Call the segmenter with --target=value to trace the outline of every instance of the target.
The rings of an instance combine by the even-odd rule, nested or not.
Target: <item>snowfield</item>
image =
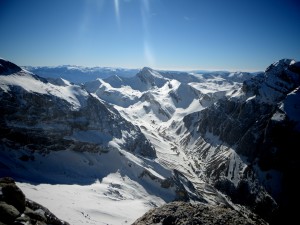
[[[30,173],[30,180],[41,181],[37,183],[17,182],[17,184],[22,190],[28,198],[45,206],[58,217],[74,225],[87,224],[130,224],[150,209],[159,206],[174,199],[175,195],[174,190],[170,189],[162,189],[159,184],[145,176],[141,178],[142,171],[147,170],[151,172],[159,178],[164,180],[164,177],[156,172],[161,171],[163,175],[169,176],[171,172],[161,168],[154,161],[151,167],[146,168],[144,162],[133,155],[126,152],[121,153],[117,150],[112,150],[108,153],[100,155],[96,153],[77,153],[69,150],[51,153],[47,155],[34,154],[35,160],[29,163],[23,162],[17,165],[10,165],[13,170],[19,170],[18,177],[27,177]],[[7,159],[1,157],[1,161],[7,160],[20,157],[20,153],[17,153],[7,150]],[[155,165],[159,168],[156,170]]]
[[[111,173],[101,181],[97,180],[92,184],[86,185],[80,185],[76,184],[70,185],[58,185],[44,184],[34,185],[26,183],[17,183],[27,197],[45,206],[59,218],[69,222],[71,225],[92,224],[96,225],[101,224],[109,225],[124,224],[130,224],[132,223],[150,209],[154,207],[163,205],[165,201],[154,194],[149,194],[143,187],[126,176],[122,176],[119,171]]]

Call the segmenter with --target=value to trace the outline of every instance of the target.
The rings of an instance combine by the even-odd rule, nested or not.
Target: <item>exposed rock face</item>
[[[46,208],[30,200],[26,199],[23,193],[16,185],[12,178],[4,177],[6,178],[0,178],[0,224],[41,224],[64,225],[68,225],[68,223],[63,221],[59,219],[54,215]]]
[[[248,206],[253,210],[271,221],[276,216],[284,212],[292,215],[293,207],[298,201],[298,195],[295,189],[295,177],[300,171],[300,156],[296,146],[300,146],[300,136],[299,127],[300,115],[298,107],[300,78],[299,63],[285,59],[271,65],[264,73],[244,82],[243,87],[229,98],[223,98],[211,106],[199,112],[188,115],[184,119],[184,123],[187,130],[182,140],[184,146],[194,146],[190,153],[198,156],[200,160],[207,162],[205,172],[209,182],[224,193],[231,197],[232,202]]]
[[[204,225],[230,224],[235,225],[262,225],[267,223],[253,214],[248,215],[248,217],[244,216],[238,212],[232,209],[219,206],[210,206],[202,204],[195,204],[180,202],[173,202],[163,206],[149,211],[143,216],[133,223],[133,225],[148,225],[152,224],[173,225],[203,224]]]

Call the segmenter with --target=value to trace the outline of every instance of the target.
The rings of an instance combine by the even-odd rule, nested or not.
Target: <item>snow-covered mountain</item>
[[[297,149],[300,143],[299,121],[300,117],[299,104],[299,87],[300,83],[299,62],[285,59],[271,65],[264,73],[244,82],[242,87],[232,92],[230,96],[223,98],[204,110],[187,115],[177,128],[181,143],[184,147],[186,154],[192,158],[196,165],[195,170],[204,173],[207,181],[223,193],[229,196],[234,203],[245,205],[269,220],[276,218],[274,215],[282,214],[288,217],[295,215],[294,206],[298,201],[294,177],[299,171],[299,153]]]
[[[297,201],[291,197],[297,194],[293,189],[293,180],[286,178],[296,172],[288,167],[292,161],[291,155],[297,154],[292,146],[299,146],[299,127],[300,113],[298,108],[299,76],[299,64],[292,60],[285,59],[271,65],[264,73],[233,73],[223,72],[199,74],[155,71],[149,68],[144,68],[134,77],[128,79],[113,77],[96,82],[86,83],[86,89],[113,105],[124,117],[138,126],[155,147],[159,163],[167,168],[180,171],[187,178],[206,201],[212,204],[225,202],[241,209],[240,205],[246,206],[270,221],[280,214],[284,214],[288,211],[292,212],[291,207]],[[298,167],[292,167],[300,172]]]
[[[1,134],[0,173],[10,175],[22,182],[18,184],[31,199],[38,200],[61,218],[73,224],[92,223],[96,224],[103,223],[119,224],[132,222],[148,209],[176,199],[199,202],[211,205],[226,205],[248,216],[255,212],[270,222],[278,221],[280,216],[294,213],[292,206],[298,202],[297,189],[294,180],[299,171],[299,154],[294,146],[299,146],[300,134],[299,88],[300,82],[300,63],[292,60],[284,59],[271,65],[265,72],[255,73],[206,72],[198,71],[191,72],[159,71],[146,67],[137,72],[135,76],[127,77],[116,74],[106,78],[98,77],[81,85],[75,85],[62,78],[43,79],[9,62],[2,60],[0,68]],[[54,203],[63,198],[68,206],[65,211],[59,211]],[[62,194],[56,196],[57,190],[65,190]],[[134,208],[135,212],[128,210],[128,205]],[[80,206],[74,200],[75,192]],[[90,207],[83,207],[88,200]],[[43,190],[44,195],[39,195],[39,190]],[[118,206],[119,213],[113,209]],[[41,183],[37,187],[33,182]],[[49,184],[61,184],[54,186]]]
[[[63,210],[56,206],[54,213],[73,224],[106,222],[114,224],[133,220],[152,207],[177,199],[189,199],[188,195],[179,172],[175,173],[161,166],[156,160],[156,152],[154,147],[141,131],[139,127],[124,119],[117,110],[94,94],[88,92],[80,86],[73,84],[63,79],[49,81],[26,71],[12,63],[1,59],[0,92],[0,122],[1,126],[0,139],[0,176],[13,176],[17,181],[27,182],[19,184],[32,199],[40,195],[35,193],[34,184],[43,184],[47,186],[44,197],[36,200],[45,205],[61,201],[56,189],[64,190],[64,198],[60,204],[71,204]],[[89,191],[95,187],[93,208],[85,203],[86,199],[91,197]],[[137,212],[128,213],[128,204],[137,207]],[[120,210],[117,214],[113,209],[118,205]],[[75,197],[79,198],[75,206],[72,206]],[[53,186],[48,184],[60,184],[60,186]],[[104,205],[97,208],[100,203]],[[81,189],[80,194],[75,194]],[[122,205],[117,201],[123,201]]]

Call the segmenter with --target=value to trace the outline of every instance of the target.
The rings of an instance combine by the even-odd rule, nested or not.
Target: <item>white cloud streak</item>
[[[141,12],[142,22],[144,33],[144,56],[146,61],[148,65],[152,67],[155,66],[155,58],[150,44],[148,40],[149,38],[149,18],[151,17],[150,13],[150,9],[149,0],[142,0],[141,3]]]
[[[120,26],[120,13],[119,0],[114,0],[115,13],[118,26]]]
[[[94,9],[96,8],[97,12],[101,12],[103,8],[105,2],[104,1],[106,0],[99,0],[95,1],[91,0],[85,0],[85,5],[84,7],[81,21],[78,27],[79,27],[79,34],[82,35],[88,32],[91,21],[91,17]]]
[[[148,64],[147,66],[151,66],[151,67],[155,66],[155,59],[153,54],[152,49],[148,41],[145,38],[144,43],[144,55],[146,60]]]

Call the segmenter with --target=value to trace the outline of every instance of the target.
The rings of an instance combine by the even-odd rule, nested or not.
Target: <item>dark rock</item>
[[[46,216],[45,218],[45,213],[42,209],[38,209],[34,211],[28,208],[27,207],[24,213],[24,214],[33,219],[41,221],[45,221],[43,222],[47,221]]]
[[[214,225],[229,224],[236,225],[262,225],[267,224],[265,221],[253,214],[251,214],[251,218],[243,215],[239,212],[229,208],[218,206],[210,206],[202,204],[194,204],[182,202],[173,202],[165,205],[161,207],[151,210],[145,214],[143,216],[133,223],[133,225],[148,225],[152,224],[173,225],[187,225],[193,224]]]
[[[21,215],[21,216],[15,219],[14,223],[17,224],[25,224],[23,223],[27,224],[25,223],[30,223],[30,219],[31,221],[30,217],[29,217],[24,214]]]
[[[10,205],[5,202],[0,202],[0,221],[6,223],[12,223],[20,214],[20,213],[14,206]]]
[[[59,219],[46,208],[43,206],[33,201],[29,200],[27,200],[26,203],[26,207],[27,207],[32,210],[28,213],[31,214],[35,214],[35,216],[40,217],[40,216],[43,217],[43,221],[45,216],[46,220],[45,220],[47,224],[58,225],[68,225],[68,223]]]
[[[22,70],[19,66],[15,65],[15,64],[0,58],[0,74],[7,75],[18,72]]]
[[[300,74],[300,62],[297,62],[293,64],[289,67],[290,70],[298,74]]]
[[[17,187],[14,181],[10,178],[1,178],[0,181],[0,185],[2,193],[2,199],[9,204],[14,206],[15,208],[21,212],[23,212],[25,209],[25,196],[21,190]]]

